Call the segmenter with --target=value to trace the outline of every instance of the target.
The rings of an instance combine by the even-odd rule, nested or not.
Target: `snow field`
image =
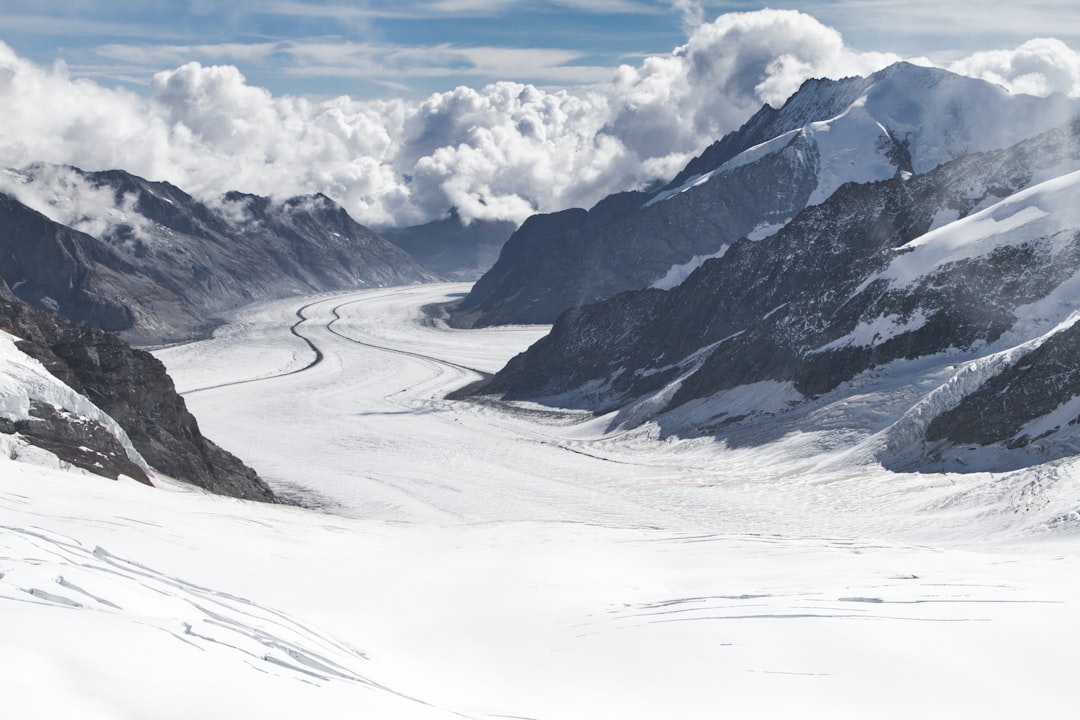
[[[264,716],[415,718],[697,718],[726,716],[864,718],[1012,717],[1062,713],[1073,706],[1072,660],[1080,637],[1080,537],[1047,524],[1080,497],[1080,469],[1068,461],[1010,476],[889,474],[857,457],[859,439],[838,433],[826,406],[812,409],[815,432],[782,432],[764,447],[656,437],[654,427],[610,433],[611,417],[591,419],[522,404],[513,409],[441,400],[447,391],[495,369],[545,332],[543,327],[454,332],[422,320],[419,307],[452,297],[466,286],[446,285],[374,291],[261,305],[239,312],[210,341],[158,351],[183,391],[241,382],[185,396],[207,435],[254,465],[276,488],[331,512],[263,505],[210,496],[156,477],[157,489],[0,458],[0,683],[7,712],[19,717],[164,718]],[[323,351],[324,360],[304,371],[314,353],[289,330],[301,306],[307,320],[296,329]],[[874,423],[876,398],[870,393],[847,409]]]
[[[1059,710],[1071,702],[1071,638],[1079,637],[1077,560],[1068,543],[989,551],[786,535],[697,535],[545,521],[436,526],[347,519],[286,507],[261,506],[188,492],[161,491],[24,467],[0,492],[2,640],[6,695],[31,718],[83,707],[103,717],[173,717],[313,713],[342,718],[363,712],[379,717],[492,717],[585,718],[602,716],[693,718],[735,712],[759,716],[994,717]]]

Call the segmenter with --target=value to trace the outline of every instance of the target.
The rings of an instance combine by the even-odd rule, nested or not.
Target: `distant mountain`
[[[461,281],[475,280],[488,271],[497,260],[502,247],[517,227],[516,223],[505,221],[489,221],[475,220],[468,224],[463,222],[455,209],[445,218],[421,225],[402,228],[379,228],[380,235],[405,251],[425,270],[448,280]]]
[[[662,434],[713,435],[732,445],[759,444],[792,432],[818,437],[829,448],[860,440],[858,447],[891,467],[910,469],[1008,469],[1076,453],[1080,421],[1080,119],[1002,151],[970,154],[925,173],[842,186],[823,203],[807,208],[769,238],[736,241],[722,257],[707,261],[675,289],[633,291],[561,314],[550,333],[485,384],[461,394],[490,394],[608,412],[612,429],[654,422]]]
[[[114,249],[90,236],[54,222],[6,194],[0,193],[0,277],[15,295],[36,307],[60,314],[77,322],[113,331],[128,330],[136,324],[136,310],[165,294],[151,278],[140,272]],[[181,306],[175,314],[181,318],[176,323],[180,329],[192,331],[207,324],[191,310],[183,306],[178,297],[171,297],[174,303]],[[132,297],[145,298],[138,305]]]
[[[779,110],[766,106],[737,131],[714,144],[665,187],[656,192],[612,195],[590,210],[572,210],[529,218],[506,244],[497,263],[477,283],[455,312],[456,324],[481,326],[508,323],[551,323],[564,309],[606,298],[624,290],[675,286],[708,258],[719,256],[741,237],[760,240],[776,232],[807,206],[821,203],[846,182],[862,183],[924,173],[944,162],[972,153],[1005,148],[1057,125],[1080,110],[1080,100],[1057,95],[1045,98],[1009,94],[998,86],[935,69],[900,63],[865,78],[807,81]]]
[[[132,349],[111,334],[42,312],[12,298],[0,280],[0,434],[53,455],[57,461],[114,479],[124,476],[149,484],[155,471],[219,494],[274,503],[274,494],[252,469],[202,436],[195,418],[188,411],[161,363],[148,353]]]
[[[201,202],[171,184],[149,181],[119,170],[90,173],[67,167],[35,165],[18,172],[8,171],[0,189],[0,274],[17,296],[33,305],[122,335],[131,342],[149,344],[186,339],[209,331],[216,313],[251,301],[312,292],[413,283],[432,279],[407,254],[352,220],[344,210],[322,194],[283,201],[231,192],[212,205]]]

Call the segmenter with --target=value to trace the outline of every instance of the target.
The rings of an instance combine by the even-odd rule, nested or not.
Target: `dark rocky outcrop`
[[[926,439],[930,442],[946,441],[956,445],[988,445],[1003,442],[1013,449],[1024,447],[1041,438],[1020,432],[1027,423],[1048,415],[1070,399],[1080,396],[1080,324],[1075,324],[1049,338],[1038,347],[1018,358],[1003,371],[982,384],[976,391],[968,395],[955,407],[935,417],[927,428]],[[1061,424],[1080,425],[1080,417],[1071,417]],[[1045,429],[1047,436],[1061,429],[1061,425]]]
[[[13,422],[0,418],[0,432],[10,434],[17,433],[30,443],[55,455],[61,460],[75,466],[115,480],[122,474],[145,484],[152,484],[144,469],[131,460],[121,442],[106,428],[95,420],[78,416],[48,403],[34,401],[29,408],[29,418]]]
[[[196,421],[175,389],[161,362],[148,353],[132,348],[111,334],[33,309],[22,303],[0,298],[0,328],[19,338],[18,349],[40,361],[57,378],[91,401],[123,427],[135,449],[154,469],[175,478],[219,494],[274,503],[273,493],[249,466],[203,437]],[[64,409],[41,405],[33,409],[29,420],[13,423],[4,431],[24,433],[28,440],[79,466],[114,477],[121,472],[146,482],[146,475],[126,457],[113,436],[97,424],[66,413]]]
[[[135,268],[118,254],[89,236],[53,222],[7,195],[0,192],[0,275],[13,293],[34,306],[63,315],[77,322],[91,324],[113,332],[130,328],[135,320],[133,312],[125,301],[128,292],[151,293],[154,284],[137,275]]]

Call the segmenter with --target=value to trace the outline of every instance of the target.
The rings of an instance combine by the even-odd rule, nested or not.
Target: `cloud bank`
[[[899,59],[891,54],[858,52],[846,46],[838,32],[803,13],[771,10],[723,15],[710,23],[697,23],[696,3],[675,3],[687,16],[688,42],[671,53],[614,69],[608,82],[573,90],[548,90],[509,81],[439,93],[419,103],[400,100],[359,101],[346,97],[324,100],[276,95],[248,83],[236,67],[189,63],[153,76],[148,96],[72,78],[63,65],[40,67],[24,60],[0,42],[0,99],[6,111],[0,122],[0,167],[19,167],[34,162],[69,164],[89,170],[121,168],[155,180],[166,180],[209,200],[231,189],[280,197],[321,191],[341,202],[358,221],[368,224],[412,224],[438,217],[455,205],[464,219],[523,219],[532,213],[590,205],[609,193],[670,177],[705,146],[742,123],[765,102],[778,107],[805,79],[869,73]],[[948,66],[951,70],[997,82],[1019,92],[1080,94],[1080,55],[1059,41],[1040,38],[1011,51],[982,52]]]
[[[1039,95],[1048,95],[1055,92],[1075,96],[1080,95],[1080,55],[1058,39],[1038,38],[1027,42],[1014,50],[978,52],[947,67],[954,72],[979,78],[1002,85],[1012,92]]]

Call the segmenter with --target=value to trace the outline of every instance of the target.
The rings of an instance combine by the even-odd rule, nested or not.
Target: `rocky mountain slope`
[[[448,217],[413,227],[379,229],[379,235],[404,250],[424,269],[447,280],[460,281],[476,280],[494,265],[504,244],[516,229],[516,224],[506,221],[487,221],[475,220],[467,225],[462,221],[456,210],[452,210]]]
[[[58,313],[75,321],[112,331],[121,331],[134,327],[138,311],[164,294],[149,277],[141,273],[112,248],[90,236],[55,222],[19,202],[12,196],[0,192],[0,278],[18,297],[39,308]],[[188,308],[176,310],[179,327],[193,329],[204,323]],[[137,304],[133,297],[145,298]]]
[[[529,218],[507,243],[496,265],[478,281],[456,311],[455,323],[466,326],[553,321],[564,309],[606,298],[624,290],[674,286],[708,258],[720,255],[739,238],[761,239],[770,236],[807,206],[820,203],[846,182],[868,182],[927,172],[941,163],[974,152],[1002,149],[1051,128],[1080,109],[1080,101],[1063,97],[1015,96],[992,84],[902,62],[866,78],[808,81],[779,110],[766,106],[737,131],[714,144],[665,187],[650,193],[632,192],[609,197],[590,210],[572,210]]]
[[[272,492],[252,469],[202,436],[196,421],[175,389],[162,364],[148,353],[131,348],[111,334],[44,313],[11,298],[10,292],[0,292],[0,433],[50,453],[60,461],[114,479],[123,475],[149,484],[155,471],[219,494],[270,502],[276,501]],[[19,453],[15,446],[8,441],[9,451]]]
[[[152,182],[121,171],[87,173],[73,168],[39,165],[7,172],[0,183],[0,274],[18,297],[34,305],[119,334],[137,344],[163,343],[206,333],[216,312],[252,301],[296,294],[369,286],[405,284],[431,279],[407,254],[351,219],[341,207],[322,195],[294,198],[278,203],[262,197],[231,192],[214,205],[200,202],[168,183]]]
[[[662,433],[715,435],[730,443],[760,443],[780,432],[826,433],[830,439],[857,437],[879,459],[894,467],[945,468],[1008,467],[1073,453],[1080,414],[1076,321],[1080,318],[1080,119],[1002,151],[971,154],[923,174],[843,186],[824,203],[809,207],[774,235],[760,240],[739,239],[721,258],[710,260],[672,291],[650,289],[625,293],[604,302],[567,311],[556,322],[550,335],[512,361],[485,386],[468,391],[613,412],[611,425],[631,427],[654,421]]]

